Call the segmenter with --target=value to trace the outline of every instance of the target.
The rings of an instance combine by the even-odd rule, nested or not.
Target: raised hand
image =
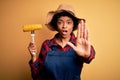
[[[75,52],[80,56],[85,57],[83,58],[88,58],[90,55],[90,50],[91,46],[90,42],[88,38],[88,31],[85,24],[84,20],[81,20],[78,25],[77,34],[76,44],[74,45],[70,42],[67,43],[68,45],[72,47]]]

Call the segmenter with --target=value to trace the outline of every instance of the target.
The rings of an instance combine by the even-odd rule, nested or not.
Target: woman
[[[29,47],[28,48],[31,54],[30,66],[31,68],[32,76],[33,80],[72,80],[81,80],[80,76],[84,62],[86,63],[90,63],[92,59],[93,59],[95,55],[95,51],[90,42],[88,36],[88,31],[85,24],[85,20],[83,19],[78,18],[75,16],[73,8],[69,5],[60,5],[56,11],[51,11],[48,13],[47,20],[47,24],[46,24],[50,30],[54,30],[58,32],[55,36],[55,37],[49,40],[45,40],[42,45],[40,53],[38,58],[37,59],[36,54],[32,54],[32,52],[33,52],[37,53],[36,46],[34,43],[30,43]],[[77,37],[75,37],[73,31],[76,30],[77,28]]]

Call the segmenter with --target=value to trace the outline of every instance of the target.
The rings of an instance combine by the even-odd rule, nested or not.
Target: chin
[[[67,38],[71,35],[62,35],[61,34],[62,38]]]

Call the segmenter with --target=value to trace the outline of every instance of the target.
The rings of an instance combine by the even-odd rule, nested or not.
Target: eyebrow
[[[72,19],[68,19],[67,21],[74,21]],[[62,19],[58,19],[58,21],[64,21]]]

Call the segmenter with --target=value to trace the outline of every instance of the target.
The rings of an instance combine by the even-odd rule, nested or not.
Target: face
[[[70,35],[73,30],[73,21],[70,17],[64,16],[62,16],[58,19],[57,23],[58,29],[58,31],[63,39],[64,38],[70,37]]]

